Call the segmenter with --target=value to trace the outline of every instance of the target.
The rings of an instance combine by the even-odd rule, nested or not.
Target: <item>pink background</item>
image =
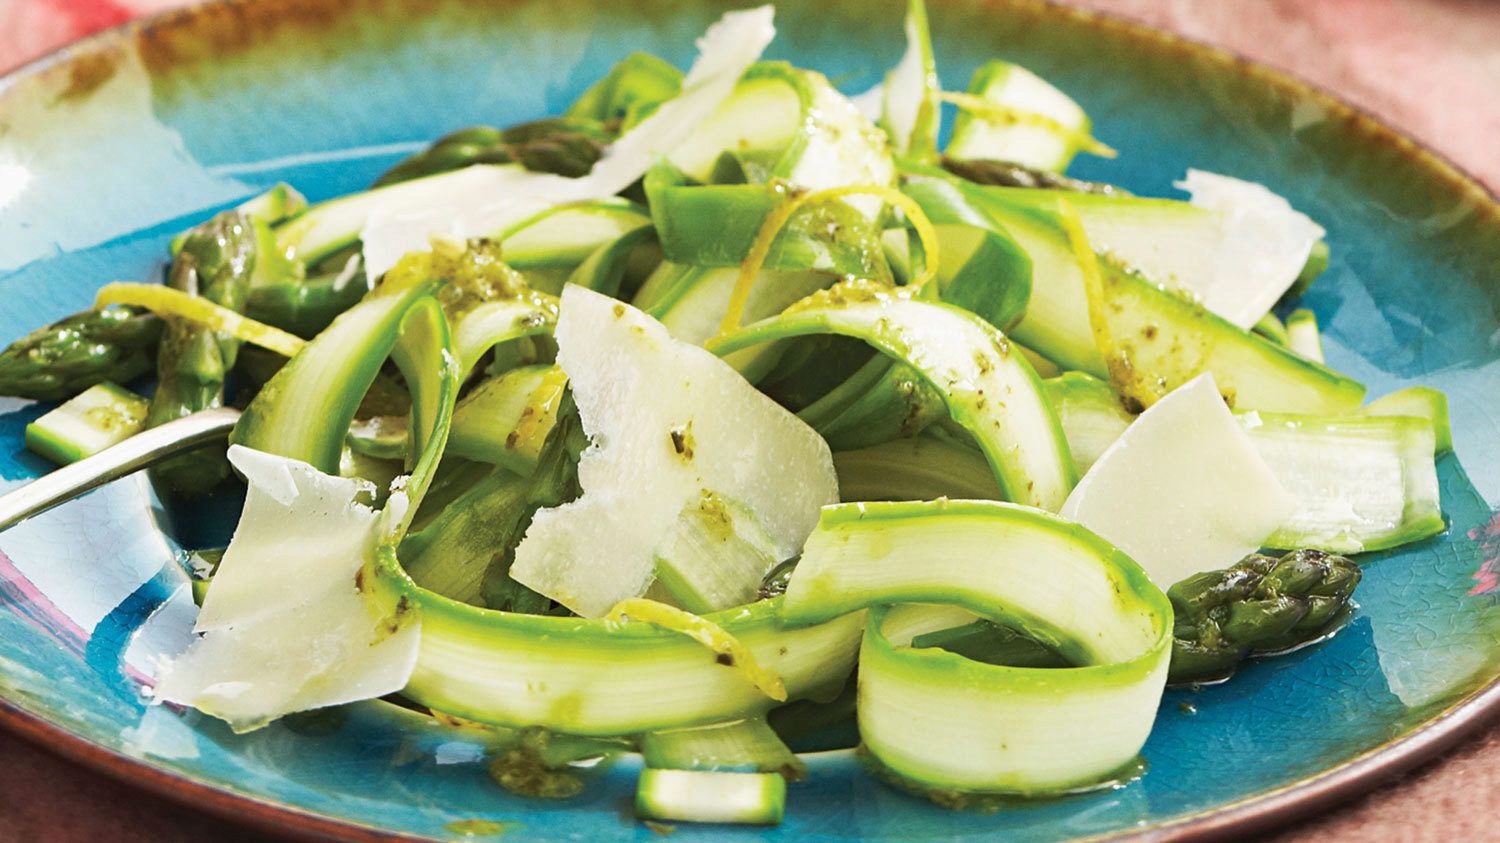
[[[1402,128],[1452,159],[1495,190],[1500,190],[1500,3],[1489,0],[1074,0],[1079,5],[1120,14],[1222,46],[1282,68],[1333,91]],[[82,841],[253,840],[261,837],[224,822],[138,792],[56,758],[36,747],[0,732],[0,838],[33,841]],[[1500,727],[1491,727],[1436,763],[1283,835],[1283,840],[1500,840],[1490,803],[1500,788]],[[0,72],[79,36],[157,10],[183,4],[183,0],[0,0]]]

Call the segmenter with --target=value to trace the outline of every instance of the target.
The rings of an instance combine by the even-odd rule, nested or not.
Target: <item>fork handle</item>
[[[195,413],[142,432],[86,458],[60,468],[0,497],[0,531],[76,497],[90,490],[182,452],[227,437],[241,414],[237,409],[217,408]]]

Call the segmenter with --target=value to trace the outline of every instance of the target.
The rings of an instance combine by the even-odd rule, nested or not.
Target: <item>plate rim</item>
[[[1267,791],[1170,820],[1083,839],[1196,841],[1229,838],[1283,827],[1318,810],[1347,802],[1433,759],[1500,717],[1500,677],[1499,673],[1409,731],[1341,763]],[[1286,68],[1274,66],[1192,36],[1171,32],[1123,14],[1069,5],[1065,0],[980,0],[988,10],[1029,9],[1039,16],[1053,16],[1135,42],[1144,49],[1167,50],[1202,59],[1293,97],[1315,100],[1333,118],[1344,118],[1349,132],[1367,135],[1372,142],[1409,158],[1432,178],[1471,201],[1473,209],[1500,230],[1500,193],[1439,151],[1381,117]],[[283,835],[360,841],[409,841],[437,839],[374,826],[277,802],[225,785],[211,783],[105,747],[0,694],[0,728],[49,753],[182,805]],[[145,15],[82,37],[0,73],[0,98],[23,80],[150,31],[214,11],[273,4],[278,0],[193,0],[186,5]],[[953,0],[929,0],[938,7]]]

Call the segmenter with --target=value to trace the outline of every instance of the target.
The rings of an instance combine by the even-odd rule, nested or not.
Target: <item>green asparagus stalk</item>
[[[515,548],[528,528],[537,510],[557,506],[576,498],[582,493],[577,474],[578,459],[589,443],[570,390],[565,392],[559,403],[556,422],[539,453],[537,466],[531,477],[525,505],[514,523],[513,531],[495,546],[503,548],[503,552],[496,554],[484,576],[482,591],[485,602],[490,608],[539,613],[551,606],[551,601],[518,583],[509,576]]]
[[[1126,191],[1113,185],[1076,179],[1058,173],[1026,167],[1022,165],[1004,161],[958,159],[945,156],[941,162],[943,168],[953,174],[978,184],[1011,187],[1036,188],[1119,196],[1131,195]]]
[[[158,385],[147,416],[148,428],[224,404],[224,380],[235,361],[241,342],[194,323],[169,318],[157,359]],[[221,306],[238,311],[243,309],[250,294],[250,280],[256,260],[256,233],[251,220],[233,209],[219,214],[189,232],[171,266],[167,283],[172,287],[205,298]],[[212,445],[156,465],[152,477],[169,489],[183,493],[209,489],[227,476],[229,467],[221,448]]]
[[[1229,569],[1195,575],[1173,586],[1167,593],[1175,611],[1174,644],[1169,680],[1174,683],[1211,681],[1227,678],[1245,656],[1287,651],[1329,636],[1341,626],[1350,611],[1350,598],[1362,575],[1358,566],[1346,557],[1308,549],[1291,551],[1279,558],[1254,553]]]
[[[519,476],[504,468],[495,468],[475,480],[467,480],[463,469],[447,470],[434,485],[433,504],[439,505],[437,516],[425,521],[419,512],[418,530],[407,536],[398,554],[410,575],[420,584],[453,599],[501,610],[537,614],[555,614],[553,601],[526,588],[508,576],[515,550],[537,509],[559,505],[578,496],[577,459],[588,443],[570,393],[561,398],[557,423],[547,437],[530,477]],[[465,489],[443,490],[445,477],[455,477]]]
[[[1089,193],[1120,197],[1131,196],[1128,191],[1109,184],[1076,179],[1048,171],[1031,169],[1010,162],[986,160],[972,160],[944,157],[940,163],[946,171],[976,184],[1006,187],[1036,188]],[[1281,302],[1295,302],[1328,267],[1330,258],[1329,248],[1326,241],[1320,240],[1314,245],[1298,278],[1281,298]],[[1255,330],[1284,346],[1274,324],[1262,321]]]
[[[987,619],[981,619],[969,624],[915,636],[910,645],[914,647],[938,647],[976,661],[1017,667],[1058,668],[1070,666],[1066,660],[1034,639]]]
[[[1348,558],[1313,550],[1295,550],[1279,558],[1254,553],[1228,569],[1201,573],[1176,584],[1167,592],[1175,613],[1174,639],[1168,681],[1173,684],[1220,681],[1229,677],[1244,658],[1283,652],[1326,638],[1338,630],[1351,611],[1350,598],[1362,575],[1357,565]],[[986,663],[1028,667],[1067,667],[1068,662],[1038,641],[983,618],[971,624],[915,636],[912,647],[938,647]]]
[[[525,123],[502,130],[485,126],[466,128],[441,137],[427,149],[398,163],[379,178],[372,187],[378,187],[463,168],[475,164],[497,164],[518,163],[531,170],[573,177],[586,175],[616,134],[606,123],[579,117],[556,117]]]
[[[362,269],[349,274],[341,270],[309,277],[304,281],[292,280],[252,287],[245,304],[245,314],[253,319],[310,339],[330,324],[335,317],[360,301],[371,287]]]
[[[1326,241],[1320,240],[1314,245],[1304,266],[1297,279],[1282,297],[1281,302],[1294,302],[1302,296],[1329,266],[1330,258],[1330,251]]]
[[[448,598],[475,605],[484,606],[483,589],[485,574],[496,556],[505,552],[507,542],[515,531],[513,526],[528,510],[529,479],[503,468],[494,467],[454,497],[455,486],[463,483],[469,470],[452,466],[440,473],[432,488],[446,499],[433,517],[405,538],[398,551],[403,567],[417,584]],[[521,608],[526,611],[544,611],[551,602],[541,598],[519,607],[514,599],[507,608]]]
[[[107,309],[82,311],[26,335],[0,352],[0,394],[37,400],[64,400],[102,382],[127,383],[147,373],[152,365],[163,328],[162,320],[149,312],[129,307],[112,307]]]
[[[141,308],[125,306],[83,310],[22,337],[0,352],[0,395],[39,400],[66,400],[101,382],[127,383],[152,371],[164,330],[163,319]],[[330,272],[302,280],[293,276],[250,289],[244,303],[244,313],[256,320],[310,338],[332,321],[333,317],[358,301],[369,288],[362,272],[343,279],[343,272]],[[203,272],[197,271],[201,287]]]
[[[794,754],[762,717],[747,717],[726,722],[674,729],[649,731],[640,737],[640,750],[647,767],[662,769],[739,772],[778,772],[789,781],[800,781],[806,777],[806,764]]]
[[[778,564],[767,572],[758,591],[758,597],[763,600],[770,599],[785,594],[798,560],[794,557]]]

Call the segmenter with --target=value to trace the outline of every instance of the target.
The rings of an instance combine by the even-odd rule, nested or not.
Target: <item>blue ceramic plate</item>
[[[1448,534],[1367,560],[1358,616],[1338,638],[1287,657],[1251,664],[1224,686],[1168,693],[1145,754],[1146,776],[1121,790],[1009,808],[996,814],[952,813],[889,789],[858,769],[848,750],[810,755],[810,779],[791,788],[786,824],[772,830],[679,827],[675,838],[954,839],[1004,834],[1013,839],[1103,835],[1152,829],[1187,834],[1250,828],[1341,795],[1442,748],[1496,701],[1500,521],[1490,521],[1500,490],[1494,395],[1500,390],[1500,296],[1489,275],[1500,262],[1500,210],[1479,187],[1406,139],[1308,87],[1224,54],[1126,24],[1024,0],[933,2],[940,72],[954,86],[995,55],[1027,65],[1079,98],[1120,158],[1083,161],[1078,173],[1162,196],[1189,164],[1264,182],[1326,225],[1334,263],[1306,301],[1318,314],[1330,363],[1369,384],[1372,396],[1420,382],[1450,395],[1457,454],[1439,463]],[[483,3],[266,0],[207,5],[94,37],[0,81],[0,343],[86,305],[104,282],[158,277],[170,235],[283,179],[317,200],[361,188],[395,160],[449,129],[555,114],[614,61],[638,48],[687,64],[695,37],[726,5],[682,0],[491,0]],[[177,548],[222,539],[237,510],[232,494],[165,511],[133,477],[0,535],[0,719],[66,753],[207,808],[280,827],[358,837],[655,838],[627,812],[637,763],[627,758],[573,799],[545,804],[508,796],[487,778],[480,743],[384,703],[358,704],[236,737],[211,718],[145,705],[136,679],[167,643],[147,618],[183,586]],[[782,4],[773,55],[824,71],[847,90],[862,90],[900,56],[900,4],[893,0]],[[22,428],[46,407],[0,402],[0,488],[13,487],[49,469],[22,449]]]

